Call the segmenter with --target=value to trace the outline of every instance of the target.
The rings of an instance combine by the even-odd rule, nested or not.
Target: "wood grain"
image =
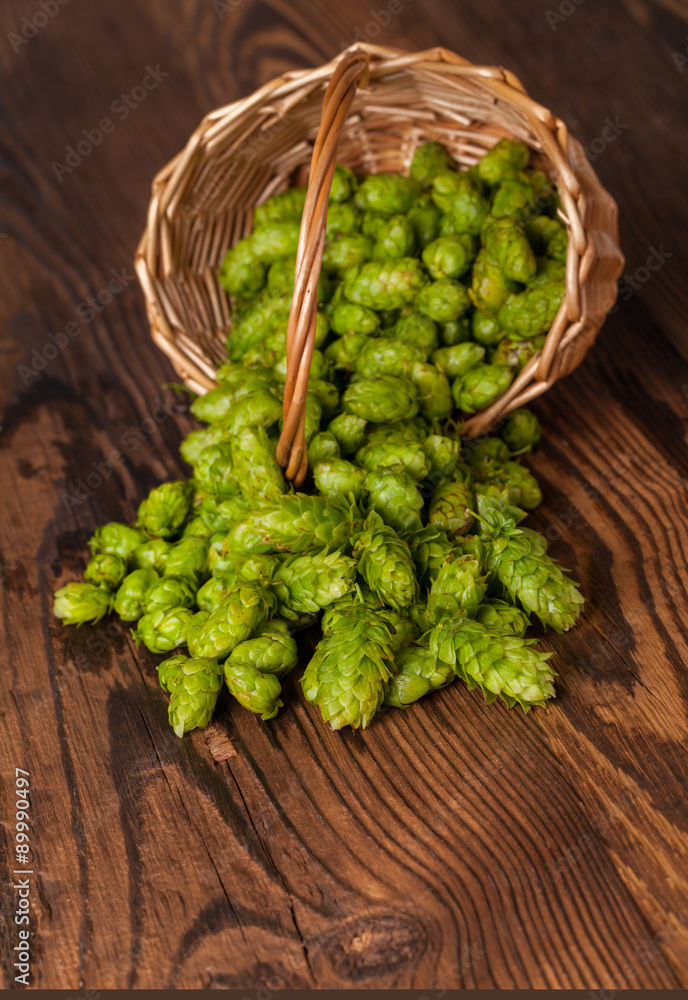
[[[363,734],[328,732],[291,683],[281,717],[267,725],[222,698],[210,739],[229,756],[217,763],[203,732],[178,741],[169,728],[151,657],[114,624],[65,630],[50,616],[51,590],[82,572],[87,536],[105,519],[131,519],[145,490],[183,471],[176,448],[192,422],[165,384],[173,373],[148,336],[140,289],[126,277],[145,216],[151,177],[179,150],[204,113],[289,68],[319,63],[371,24],[371,3],[326,4],[321,0],[240,0],[219,17],[211,0],[70,1],[16,53],[7,37],[38,9],[31,1],[5,0],[0,13],[1,211],[0,442],[3,684],[0,695],[2,913],[12,915],[17,900],[11,887],[15,765],[30,770],[32,790],[32,983],[47,988],[117,987],[364,988],[676,988],[688,985],[688,928],[686,599],[688,365],[668,342],[685,347],[686,290],[680,274],[688,246],[688,203],[684,182],[686,81],[671,56],[685,47],[686,21],[676,2],[583,4],[552,32],[545,1],[466,0],[463,4],[407,0],[377,40],[413,48],[442,43],[476,61],[506,64],[590,146],[609,118],[628,125],[597,157],[594,168],[619,201],[622,237],[630,274],[656,249],[672,254],[621,304],[585,365],[536,404],[548,434],[532,462],[544,485],[545,502],[532,520],[551,537],[553,551],[578,577],[589,600],[579,629],[545,641],[557,654],[559,698],[547,712],[511,713],[456,685],[401,713],[390,712]],[[108,115],[116,125],[74,171],[58,179],[51,165]],[[157,65],[167,76],[121,121],[110,106]],[[113,271],[125,270],[126,285],[89,323],[79,305],[106,288]],[[15,927],[8,919],[0,932],[4,986],[11,986]],[[78,332],[61,349],[48,338],[72,321]],[[123,456],[111,473],[103,465],[115,450]]]

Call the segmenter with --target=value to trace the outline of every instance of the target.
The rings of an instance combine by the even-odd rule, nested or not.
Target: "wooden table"
[[[3,671],[0,704],[3,913],[2,949],[4,985],[12,985],[18,891],[14,889],[15,766],[31,772],[31,983],[43,987],[239,987],[261,998],[282,988],[678,987],[688,985],[688,819],[685,802],[687,713],[686,624],[688,365],[669,341],[686,351],[688,200],[685,195],[687,12],[680,0],[610,0],[557,6],[556,0],[401,0],[401,8],[350,0],[345,4],[275,0],[45,0],[3,0],[0,22],[2,133],[0,251],[3,422],[0,435]],[[291,683],[280,718],[267,725],[222,697],[211,739],[233,756],[216,763],[202,731],[178,741],[169,728],[152,656],[136,648],[121,625],[65,629],[51,615],[51,591],[83,571],[88,536],[104,520],[132,520],[142,494],[159,481],[185,474],[176,447],[193,422],[165,384],[175,375],[151,341],[132,262],[155,172],[179,150],[206,111],[250,92],[282,70],[316,64],[362,36],[415,49],[441,43],[475,61],[512,66],[533,95],[558,112],[591,151],[601,179],[619,200],[628,275],[619,307],[585,365],[536,404],[547,438],[532,459],[546,497],[533,522],[552,540],[552,551],[578,577],[589,600],[579,629],[545,641],[557,652],[558,698],[548,711],[508,712],[458,684],[361,732],[330,733]],[[106,464],[113,450],[124,456],[113,470]]]

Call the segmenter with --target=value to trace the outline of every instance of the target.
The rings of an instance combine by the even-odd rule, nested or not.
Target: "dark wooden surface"
[[[290,683],[281,717],[268,725],[222,698],[212,739],[233,745],[234,755],[216,764],[202,732],[179,741],[169,728],[151,657],[115,625],[66,630],[50,616],[51,591],[83,570],[86,538],[105,519],[131,519],[145,490],[182,470],[176,449],[191,420],[161,385],[175,376],[149,340],[141,292],[133,278],[90,322],[84,301],[106,288],[114,270],[131,276],[133,251],[143,226],[152,174],[179,150],[205,111],[248,93],[284,69],[319,64],[371,24],[371,1],[233,0],[222,20],[211,0],[70,0],[23,46],[7,37],[40,9],[35,0],[4,0],[0,9],[0,354],[3,419],[0,433],[2,604],[0,715],[4,983],[13,986],[16,893],[12,888],[15,766],[30,770],[32,813],[32,984],[43,987],[306,987],[664,987],[688,986],[687,700],[686,623],[688,366],[670,342],[687,354],[685,265],[688,248],[688,199],[685,192],[687,67],[688,15],[681,0],[586,0],[550,27],[556,0],[405,0],[376,40],[414,49],[440,43],[478,62],[506,64],[597,153],[594,166],[620,203],[622,240],[631,277],[655,249],[665,257],[659,270],[639,271],[584,367],[537,403],[547,438],[532,461],[544,484],[545,502],[533,520],[551,536],[553,553],[573,570],[589,600],[580,628],[551,642],[560,676],[557,700],[547,712],[510,713],[456,684],[403,713],[389,713],[363,734],[329,732]],[[52,166],[107,116],[116,126],[71,173]],[[124,119],[111,106],[157,66],[167,76]],[[103,464],[115,449],[125,458],[111,475]],[[619,133],[600,151],[603,134],[609,117]],[[71,322],[74,336],[50,341]]]

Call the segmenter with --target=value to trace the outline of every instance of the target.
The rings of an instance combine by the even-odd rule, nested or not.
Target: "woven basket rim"
[[[577,140],[570,136],[565,122],[530,97],[516,76],[503,66],[476,65],[440,46],[418,52],[358,42],[319,67],[287,71],[246,96],[206,113],[182,150],[159,171],[153,180],[146,227],[136,252],[135,265],[143,290],[153,339],[165,352],[184,381],[197,391],[206,391],[214,385],[208,347],[210,332],[196,333],[183,320],[190,268],[174,270],[184,239],[191,240],[180,214],[198,176],[199,163],[212,164],[242,123],[255,130],[255,116],[302,107],[309,99],[318,98],[347,60],[366,59],[370,83],[391,85],[407,76],[448,93],[446,114],[450,116],[460,94],[470,93],[529,129],[530,145],[551,163],[569,236],[564,299],[544,343],[494,404],[468,418],[461,433],[469,438],[486,432],[509,411],[534,399],[581,362],[616,299],[616,283],[625,262],[619,246],[617,203],[603,188]],[[231,307],[208,263],[192,277],[202,276],[192,294],[211,327],[226,334],[231,326]],[[222,226],[217,217],[212,221],[217,230],[201,236],[198,259],[224,250],[242,235],[241,227]],[[497,139],[494,126],[477,117],[463,129],[486,151]],[[302,161],[310,148],[301,141],[299,151]],[[269,196],[269,192],[250,203],[249,208]],[[347,120],[357,113],[355,104]],[[289,163],[289,149],[283,156]]]

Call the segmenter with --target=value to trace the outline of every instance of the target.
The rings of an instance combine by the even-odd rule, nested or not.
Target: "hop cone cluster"
[[[190,467],[189,478],[157,485],[141,503],[134,524],[110,523],[96,529],[83,581],[67,583],[55,595],[54,613],[67,624],[94,624],[112,611],[131,626],[134,640],[164,658],[158,669],[161,687],[169,694],[169,720],[178,736],[208,724],[223,683],[231,700],[268,721],[295,695],[288,678],[299,662],[295,633],[321,622],[322,636],[301,680],[304,695],[333,729],[367,727],[383,705],[402,709],[459,677],[470,687],[526,710],[552,697],[554,673],[526,633],[532,615],[559,632],[575,624],[582,601],[576,586],[547,553],[544,538],[519,523],[541,500],[540,488],[521,457],[537,444],[542,431],[533,412],[513,410],[497,437],[462,442],[453,409],[471,413],[492,405],[538,349],[562,299],[567,237],[552,184],[529,164],[529,149],[521,143],[502,140],[471,170],[462,170],[438,142],[418,148],[407,176],[380,174],[361,179],[338,165],[332,181],[306,408],[305,434],[310,472],[303,493],[288,489],[276,457],[286,373],[286,335],[305,188],[294,188],[271,197],[255,211],[253,232],[228,252],[217,277],[233,299],[233,325],[215,388],[190,405],[202,426],[188,434],[179,450]]]

